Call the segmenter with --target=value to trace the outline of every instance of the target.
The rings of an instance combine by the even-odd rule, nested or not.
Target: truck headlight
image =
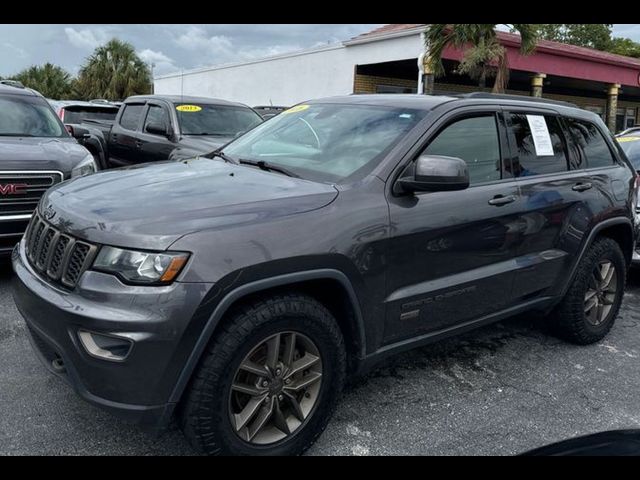
[[[93,264],[93,269],[114,274],[122,278],[125,282],[146,285],[171,283],[178,275],[188,260],[189,255],[185,253],[179,253],[165,252],[159,253],[128,250],[103,245]]]
[[[71,178],[78,177],[97,172],[97,166],[95,160],[91,154],[87,154],[87,156],[72,170],[71,174]]]

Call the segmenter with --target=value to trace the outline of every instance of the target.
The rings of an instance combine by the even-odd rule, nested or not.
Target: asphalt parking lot
[[[607,340],[588,347],[571,346],[547,335],[538,327],[535,318],[526,316],[496,324],[457,338],[401,355],[384,363],[372,373],[349,386],[329,427],[309,453],[315,455],[437,454],[442,455],[514,454],[568,437],[609,429],[640,427],[640,403],[637,399],[640,391],[640,272],[632,272],[621,315]],[[0,455],[42,454],[47,455],[192,455],[193,451],[175,428],[160,438],[154,438],[81,401],[62,380],[50,376],[31,351],[22,321],[13,304],[10,291],[10,266],[0,264]]]

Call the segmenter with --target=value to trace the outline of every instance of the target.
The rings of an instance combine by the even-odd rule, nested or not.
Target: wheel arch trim
[[[568,279],[562,289],[560,297],[563,297],[568,290],[577,272],[578,267],[588,249],[593,243],[596,237],[604,230],[610,227],[621,225],[625,225],[629,227],[633,241],[634,239],[634,227],[632,221],[626,217],[614,217],[605,220],[595,225],[591,230],[579,253],[577,259],[571,269]],[[632,240],[632,247],[634,243]]]
[[[227,293],[217,305],[208,320],[179,376],[169,399],[169,403],[178,403],[182,396],[197,366],[221,319],[233,304],[239,300],[249,295],[272,288],[284,286],[312,280],[336,280],[345,288],[354,312],[356,326],[354,330],[359,347],[358,356],[363,360],[366,352],[366,341],[363,317],[359,301],[352,284],[346,275],[339,270],[331,269],[314,270],[290,273],[250,282],[242,285]]]

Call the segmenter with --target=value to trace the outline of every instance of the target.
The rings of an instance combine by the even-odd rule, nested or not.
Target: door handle
[[[501,206],[512,203],[516,201],[516,196],[514,195],[510,195],[506,196],[502,195],[496,195],[493,199],[489,200],[489,204],[493,206]]]
[[[572,187],[572,191],[580,192],[588,190],[592,188],[592,183],[587,182],[585,183],[578,183]]]
[[[137,140],[136,139],[135,144],[137,148],[141,148],[143,146],[143,142],[139,140]]]

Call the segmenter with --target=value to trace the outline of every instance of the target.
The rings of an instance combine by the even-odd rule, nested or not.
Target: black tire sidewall
[[[605,320],[598,325],[594,325],[588,321],[587,316],[583,309],[584,328],[586,333],[590,336],[597,337],[602,337],[611,329],[619,310],[624,293],[624,288],[626,272],[626,265],[621,253],[613,249],[607,249],[603,254],[590,263],[590,275],[585,278],[582,283],[581,290],[583,294],[583,300],[589,287],[588,280],[595,269],[603,260],[607,260],[611,261],[615,268],[617,287],[614,303]]]
[[[199,449],[205,453],[217,453],[225,455],[285,455],[300,454],[310,446],[325,428],[334,409],[344,382],[345,362],[343,340],[336,324],[325,309],[326,314],[313,317],[287,312],[281,313],[250,329],[250,332],[232,347],[233,353],[217,360],[211,372],[212,382],[204,381],[205,394],[210,398],[210,402],[201,402],[196,411],[192,412],[198,418],[211,418],[202,428],[195,426],[199,438],[209,438]],[[229,400],[231,385],[240,363],[250,351],[270,336],[286,331],[298,332],[309,338],[317,347],[321,357],[323,374],[319,395],[315,405],[303,425],[290,436],[271,445],[253,445],[241,439],[236,433],[229,417]],[[207,445],[216,447],[213,452]]]
[[[618,314],[624,293],[627,265],[623,254],[618,244],[613,239],[602,237],[595,240],[581,260],[571,284],[565,296],[555,309],[549,320],[551,329],[560,337],[572,343],[580,345],[588,345],[599,341],[604,338],[612,327]],[[614,303],[606,319],[598,325],[594,325],[589,322],[584,311],[585,296],[595,268],[602,260],[609,260],[615,266],[618,284]]]

